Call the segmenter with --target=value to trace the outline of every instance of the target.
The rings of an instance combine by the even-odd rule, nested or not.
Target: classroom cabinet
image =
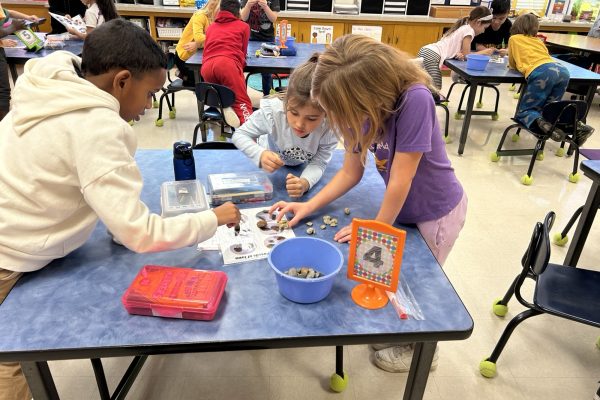
[[[416,24],[409,24],[395,25],[394,29],[394,33],[391,45],[411,55],[416,56],[420,48],[428,44],[438,41],[441,36],[442,25],[437,26],[433,26],[430,24]]]

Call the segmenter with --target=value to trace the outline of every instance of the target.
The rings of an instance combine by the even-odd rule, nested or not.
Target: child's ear
[[[113,90],[117,93],[126,89],[131,84],[132,76],[130,70],[121,70],[114,75],[113,82]]]

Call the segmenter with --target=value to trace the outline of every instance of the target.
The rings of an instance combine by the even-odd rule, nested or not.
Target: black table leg
[[[430,370],[437,342],[418,342],[420,343],[415,343],[414,352],[403,398],[405,400],[420,400],[423,398]]]
[[[593,99],[596,93],[597,87],[596,85],[589,84],[591,85],[588,87],[588,91],[586,96],[586,100],[587,106],[585,115],[583,119],[584,123],[586,121],[587,115],[591,107]]]
[[[13,84],[16,84],[16,79],[17,81],[18,75],[16,65],[17,64],[10,63],[9,65],[9,69],[13,80]]]
[[[594,182],[590,190],[571,243],[568,250],[566,257],[563,264],[569,266],[576,267],[585,243],[599,206],[600,206],[600,185],[598,182]]]
[[[42,361],[38,362],[22,362],[20,363],[33,397],[36,400],[59,400],[59,396],[54,383],[50,370],[46,361]]]
[[[469,127],[472,114],[473,110],[474,102],[478,86],[476,82],[471,82],[471,85],[467,103],[465,113],[465,117],[462,128],[460,137],[458,153],[459,155],[463,154],[468,134]]]

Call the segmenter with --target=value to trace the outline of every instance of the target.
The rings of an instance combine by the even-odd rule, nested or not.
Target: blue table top
[[[467,80],[479,83],[519,83],[525,81],[524,76],[518,71],[508,68],[506,62],[501,64],[497,63],[489,62],[485,70],[483,71],[468,69],[466,67],[467,62],[453,59],[444,60],[444,65],[457,73]],[[565,66],[568,70],[570,74],[570,81],[580,83],[591,83],[596,85],[600,84],[600,75],[591,71],[558,59],[553,59],[557,62]]]
[[[416,229],[408,227],[401,276],[409,285],[424,314],[425,320],[400,320],[391,305],[371,312],[352,303],[350,292],[357,283],[347,279],[345,266],[335,280],[332,292],[321,302],[305,305],[293,303],[279,295],[274,275],[266,260],[224,266],[219,252],[197,251],[195,247],[153,254],[137,254],[113,243],[100,223],[86,244],[63,259],[56,260],[43,269],[23,276],[0,307],[0,361],[23,361],[84,358],[202,351],[220,349],[241,349],[370,343],[396,341],[432,341],[465,339],[472,333],[473,321],[456,293]],[[168,265],[226,271],[228,278],[225,294],[213,321],[197,321],[129,315],[121,303],[121,297],[141,267],[147,264]],[[340,217],[340,227],[351,220],[342,211],[345,206],[352,209],[351,217],[373,219],[383,195],[385,185],[370,161],[361,184],[310,218],[315,221],[326,214]],[[168,150],[140,150],[136,157],[144,179],[142,197],[152,211],[160,213],[160,183],[173,179],[172,156]],[[195,151],[197,176],[204,184],[208,173],[256,170],[251,162],[239,151]],[[292,168],[283,168],[271,176],[276,191],[273,201],[287,198],[284,188],[285,176]],[[317,191],[342,167],[343,153],[337,150],[323,178],[317,186]],[[332,241],[334,229],[318,230],[315,236]],[[348,244],[337,244],[347,261]],[[306,227],[303,223],[294,233],[304,237]],[[249,204],[248,208],[259,207],[268,202]]]
[[[584,160],[581,164],[581,168],[585,175],[591,179],[596,182],[600,182],[600,160]]]
[[[23,64],[30,59],[35,58],[40,58],[59,50],[68,51],[79,56],[82,54],[83,44],[82,40],[73,39],[71,40],[65,41],[65,47],[61,49],[43,49],[37,52],[29,51],[23,48],[15,48],[5,47],[4,49],[6,56],[8,62],[14,64]],[[19,40],[14,37],[8,36],[14,40]]]
[[[245,71],[252,72],[260,72],[289,73],[299,65],[308,60],[313,53],[318,52],[324,52],[326,45],[318,44],[294,43],[297,50],[297,56],[279,57],[275,58],[255,57],[256,50],[260,49],[262,42],[258,41],[250,41],[248,46]],[[202,48],[189,58],[186,63],[193,67],[199,67],[202,63]]]

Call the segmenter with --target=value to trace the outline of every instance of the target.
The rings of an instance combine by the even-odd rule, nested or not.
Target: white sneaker
[[[387,348],[397,346],[409,346],[412,344],[408,344],[390,343],[383,343],[381,344],[371,344],[370,346],[373,350],[378,351]]]
[[[380,368],[386,371],[395,373],[402,372],[409,372],[414,350],[414,344],[408,344],[410,345],[388,347],[374,353],[374,363]],[[438,347],[436,346],[431,367],[431,371],[437,367],[438,357]]]

